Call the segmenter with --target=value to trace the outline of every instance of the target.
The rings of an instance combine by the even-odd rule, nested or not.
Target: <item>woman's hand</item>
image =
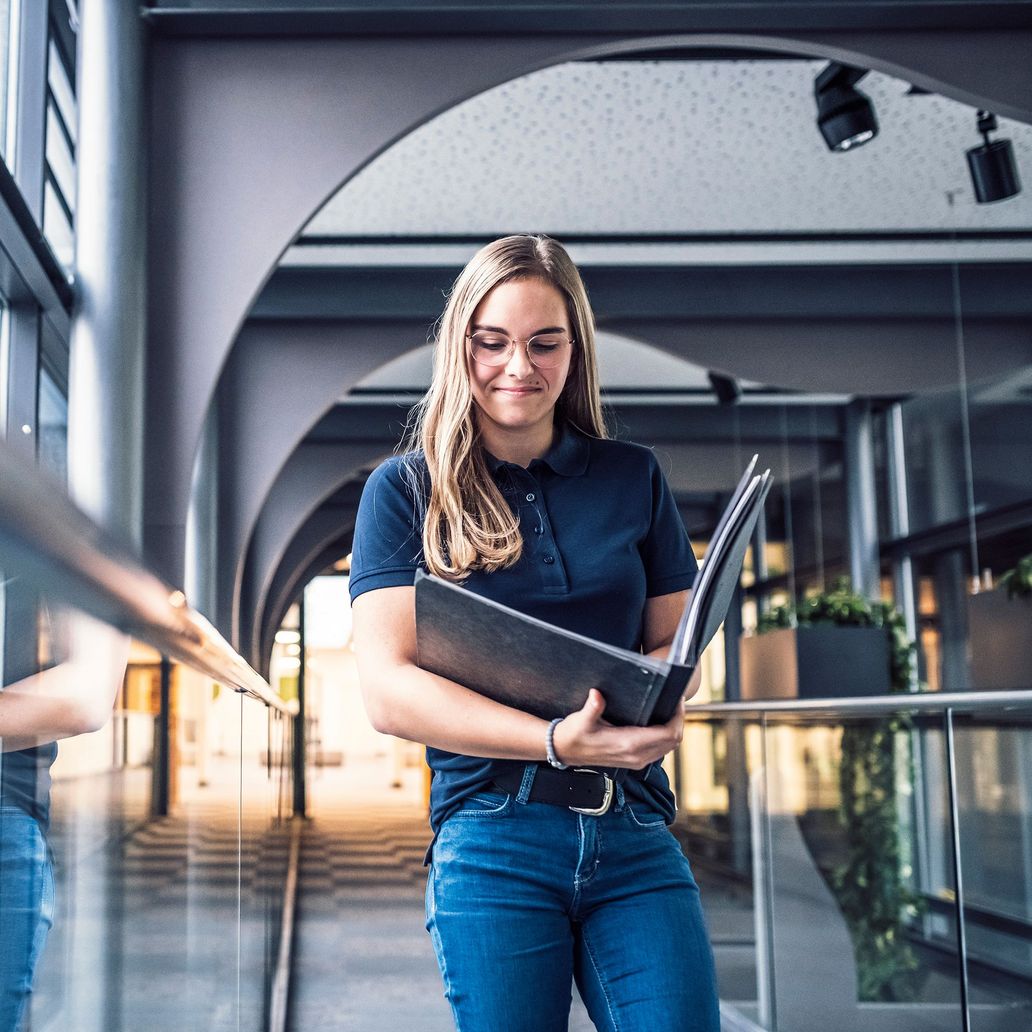
[[[597,689],[591,689],[587,700],[581,709],[569,715],[556,727],[553,739],[556,755],[561,762],[573,766],[594,766],[621,767],[638,770],[662,758],[679,744],[683,736],[684,722],[683,704],[679,703],[669,721],[664,724],[645,727],[622,727],[614,725],[603,719],[605,699]]]

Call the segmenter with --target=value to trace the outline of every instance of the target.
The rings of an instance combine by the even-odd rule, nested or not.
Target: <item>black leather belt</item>
[[[608,811],[614,796],[614,782],[607,774],[587,768],[556,769],[549,766],[539,765],[530,792],[529,801],[565,806],[574,811],[590,815],[602,815]],[[519,770],[497,776],[493,781],[503,790],[514,795],[519,792],[523,778],[523,771]]]

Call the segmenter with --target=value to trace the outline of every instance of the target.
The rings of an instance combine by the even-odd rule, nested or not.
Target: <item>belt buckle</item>
[[[601,774],[605,782],[605,791],[601,806],[597,808],[586,808],[571,806],[567,807],[572,811],[587,815],[596,816],[604,815],[610,807],[614,793],[614,783],[610,776],[602,772],[588,768],[575,768],[573,773],[582,773]]]

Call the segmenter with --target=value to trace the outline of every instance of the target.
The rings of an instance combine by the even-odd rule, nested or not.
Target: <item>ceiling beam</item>
[[[551,3],[505,0],[438,0],[422,3],[379,0],[219,0],[150,0],[141,13],[157,31],[172,35],[441,35],[611,32],[626,35],[632,33],[768,31],[978,29],[991,25],[997,28],[1024,28],[1032,26],[1032,5],[1026,0],[972,0],[968,2],[857,0],[722,0],[718,3],[699,0],[674,3],[651,0],[555,0]]]

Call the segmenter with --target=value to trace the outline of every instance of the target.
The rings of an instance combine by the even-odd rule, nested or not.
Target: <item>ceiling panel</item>
[[[340,237],[492,235],[512,231],[545,231],[555,234],[667,234],[732,236],[736,234],[879,233],[1032,229],[1032,191],[992,205],[975,205],[964,152],[979,142],[972,108],[935,95],[909,95],[909,83],[871,72],[859,85],[875,104],[881,134],[870,143],[847,154],[828,153],[816,127],[813,82],[824,62],[800,60],[708,61],[574,62],[538,71],[502,85],[445,112],[399,141],[345,185],[310,223],[305,235]],[[999,135],[1012,138],[1024,181],[1032,184],[1032,126],[1001,119]]]

